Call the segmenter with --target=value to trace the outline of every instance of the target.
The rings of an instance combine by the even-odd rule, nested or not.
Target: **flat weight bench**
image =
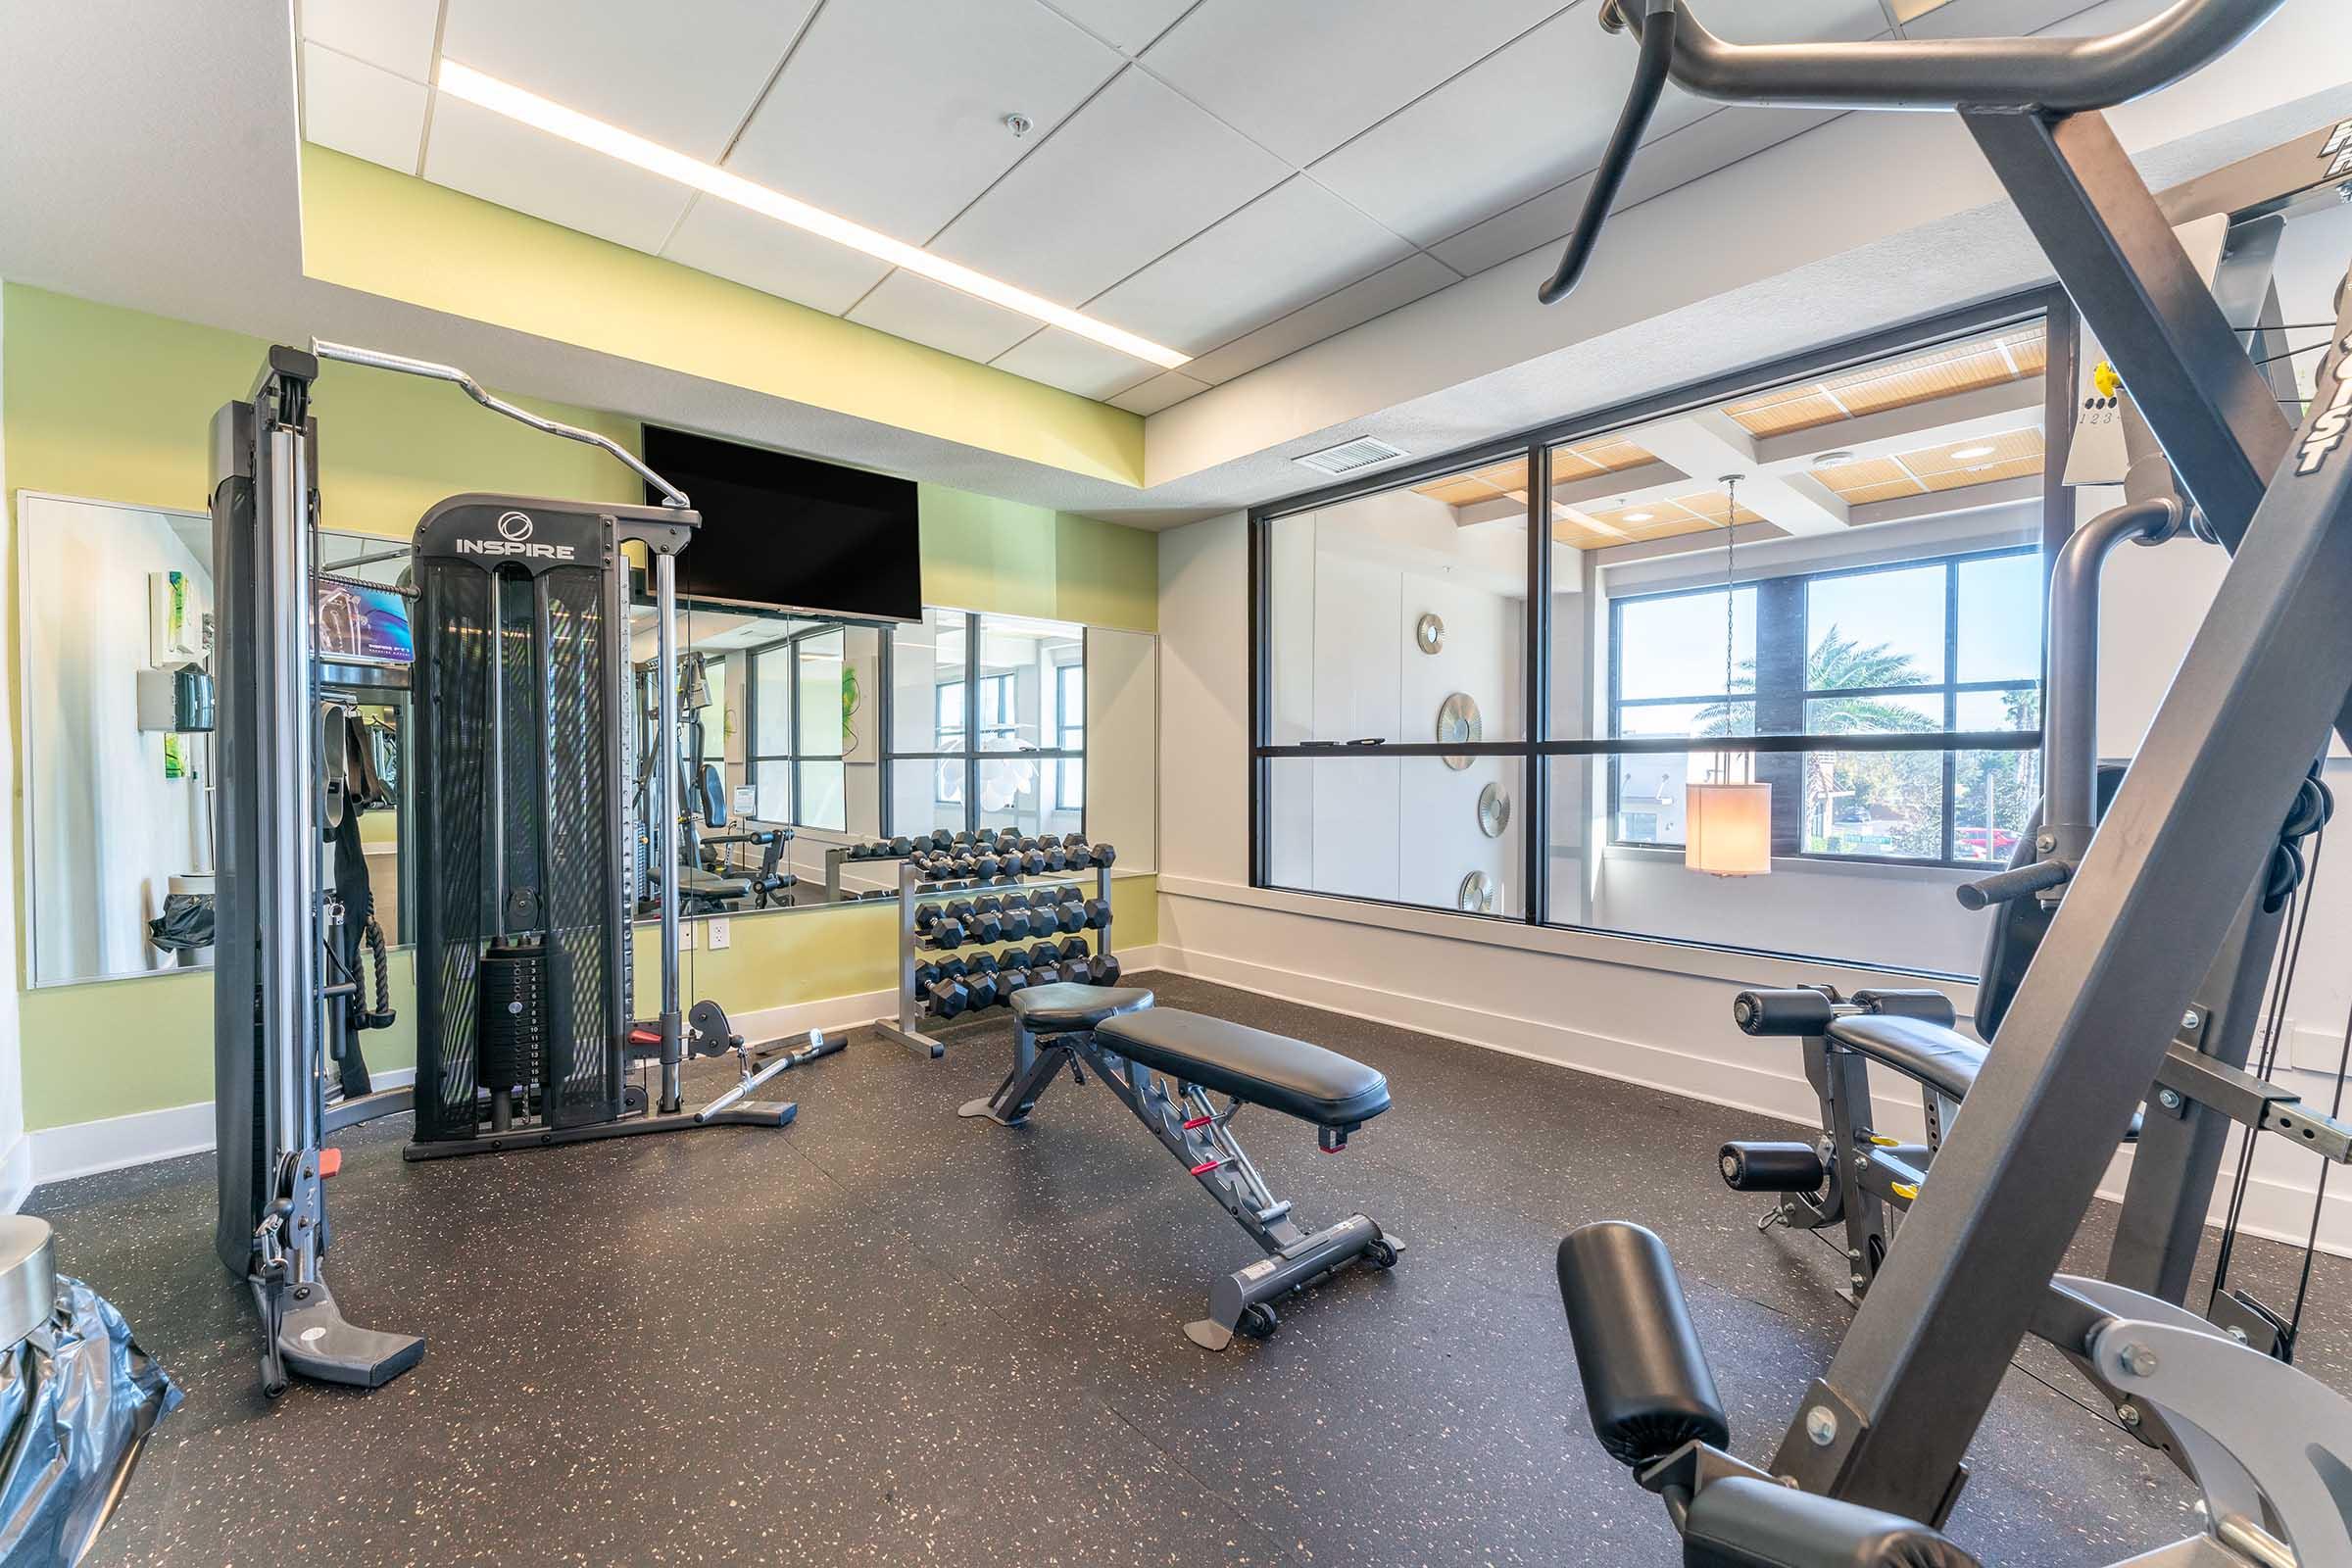
[[[1018,1127],[1066,1064],[1080,1081],[1088,1065],[1269,1255],[1212,1282],[1208,1318],[1186,1324],[1186,1336],[1207,1349],[1224,1350],[1239,1333],[1262,1340],[1279,1325],[1272,1301],[1359,1260],[1386,1269],[1396,1263],[1403,1245],[1361,1213],[1310,1234],[1293,1221],[1290,1201],[1277,1200],[1231,1131],[1231,1122],[1243,1103],[1262,1105],[1315,1124],[1323,1152],[1344,1151],[1348,1135],[1392,1103],[1384,1074],[1313,1044],[1177,1009],[1157,1009],[1151,990],[1061,983],[1019,990],[1009,1000],[1015,1022],[1013,1068],[993,1096],[963,1104],[960,1114]],[[1227,1096],[1226,1108],[1218,1110],[1210,1096]]]

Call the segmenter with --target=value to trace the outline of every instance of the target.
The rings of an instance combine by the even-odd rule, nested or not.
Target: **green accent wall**
[[[1,546],[14,558],[16,491],[27,490],[199,512],[207,506],[208,429],[215,410],[249,390],[267,345],[258,339],[14,284],[2,303],[8,536]],[[599,451],[538,434],[477,408],[449,386],[345,366],[328,366],[319,378],[320,490],[328,526],[404,538],[431,503],[468,489],[625,503],[642,495],[635,477]],[[21,991],[24,1126],[40,1129],[203,1102],[212,1096],[210,974],[194,972]],[[946,606],[1156,632],[1156,535],[925,483],[919,491],[925,600]],[[881,906],[820,913],[737,915],[730,950],[686,954],[687,994],[712,994],[738,1013],[886,989],[896,981],[889,909]],[[1156,942],[1155,877],[1122,877],[1115,887],[1118,946],[1132,949]],[[365,1039],[372,1066],[413,1065],[409,956],[394,957],[394,996],[402,1026]],[[552,403],[516,399],[551,416],[598,429],[634,449],[641,434],[635,420]],[[14,603],[0,631],[12,690],[20,680]],[[640,975],[652,973],[654,933],[639,931]]]
[[[778,298],[769,294],[311,144],[302,147],[304,269],[318,279],[1083,474],[1139,487],[1144,483],[1143,419],[1136,415]]]

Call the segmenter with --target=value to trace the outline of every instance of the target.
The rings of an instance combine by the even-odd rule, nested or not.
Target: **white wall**
[[[149,573],[176,569],[190,574],[199,611],[211,609],[211,575],[182,542],[170,514],[34,497],[19,501],[24,660],[26,832],[31,877],[27,899],[36,983],[171,968],[171,957],[151,945],[145,921],[161,912],[171,876],[209,869],[203,778],[165,778],[165,736],[138,729],[135,679],[149,660]],[[193,747],[200,767],[210,767],[204,747]]]
[[[29,1146],[24,1136],[21,1034],[17,984],[0,986],[0,1208],[13,1211],[20,1206],[31,1184]],[[17,561],[16,511],[5,468],[5,393],[0,387],[0,640],[16,647]],[[0,882],[22,887],[18,843],[14,834],[0,834]],[[0,953],[18,954],[16,900],[0,901]],[[19,786],[17,760],[12,749],[0,745],[0,800],[13,800]],[[10,711],[13,696],[5,682],[0,682],[0,737],[16,733]],[[5,350],[6,321],[0,315],[0,352]]]

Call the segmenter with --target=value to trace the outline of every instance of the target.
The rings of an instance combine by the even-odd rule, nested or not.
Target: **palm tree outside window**
[[[1802,735],[1823,740],[1819,748],[1757,756],[1758,775],[1783,786],[1774,830],[1776,856],[1970,865],[2007,861],[2039,789],[2038,755],[2032,751],[1969,751],[1936,744],[1943,735],[2037,728],[2040,714],[2039,557],[2031,549],[1962,555],[1830,572],[1786,575],[1739,585],[1733,601],[1735,659],[1730,690],[1700,652],[1725,623],[1723,588],[1621,598],[1612,603],[1611,733],[1620,736]],[[1710,754],[1697,747],[1690,754],[1623,756],[1611,767],[1611,840],[1618,844],[1681,846],[1683,785],[1701,778]],[[1920,746],[1893,750],[1838,748],[1838,736],[1918,735]]]

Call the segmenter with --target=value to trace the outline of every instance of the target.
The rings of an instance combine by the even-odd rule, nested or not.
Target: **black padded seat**
[[[1041,1037],[1094,1030],[1110,1017],[1152,1007],[1155,996],[1147,988],[1109,988],[1063,982],[1016,990],[1009,1000],[1016,1024]]]
[[[1829,1036],[1867,1057],[1925,1083],[1952,1101],[1965,1099],[1986,1057],[1986,1049],[1950,1029],[1916,1019],[1887,1015],[1864,1014],[1837,1018],[1829,1027]]]
[[[1273,1108],[1327,1128],[1349,1130],[1388,1108],[1392,1100],[1383,1073],[1320,1046],[1183,1010],[1155,1008],[1105,1019],[1096,1030],[1097,1044],[1137,1063],[1203,1089]]]

